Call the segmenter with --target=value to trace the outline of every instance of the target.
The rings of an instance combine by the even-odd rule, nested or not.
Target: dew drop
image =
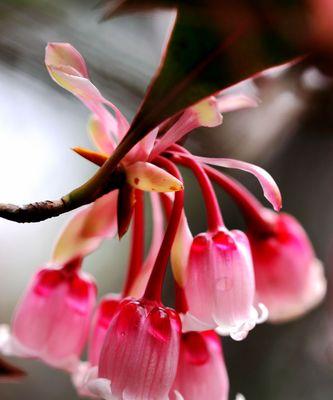
[[[233,286],[233,282],[232,278],[228,277],[221,277],[216,283],[216,289],[219,291],[224,292],[229,291],[231,290]]]

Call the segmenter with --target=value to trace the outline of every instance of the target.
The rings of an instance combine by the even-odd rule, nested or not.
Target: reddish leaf
[[[133,212],[135,201],[134,189],[129,184],[125,183],[119,190],[118,201],[117,213],[118,225],[118,235],[121,239],[127,231],[129,227]]]
[[[178,14],[165,57],[158,72],[152,82],[141,107],[134,120],[128,135],[135,142],[163,121],[199,100],[257,73],[264,69],[290,60],[303,54],[308,48],[308,29],[304,4],[306,0],[263,0],[255,2],[248,0],[235,0],[231,2],[218,0],[176,1],[167,0],[136,2],[132,0],[122,1],[115,13],[120,13],[135,9],[143,9],[177,5]]]

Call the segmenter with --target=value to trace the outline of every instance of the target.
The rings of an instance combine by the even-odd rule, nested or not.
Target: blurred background
[[[172,13],[160,12],[128,16],[100,23],[102,12],[92,0],[0,0],[0,201],[18,203],[57,198],[83,182],[95,171],[94,167],[71,152],[70,148],[76,146],[91,147],[86,132],[88,112],[76,99],[56,85],[49,77],[43,63],[45,46],[48,41],[70,42],[84,55],[94,82],[106,97],[115,103],[130,120],[133,116],[159,60]],[[328,279],[333,258],[333,102],[331,82],[316,70],[295,68],[287,72],[267,76],[245,86],[245,90],[257,95],[262,101],[257,109],[240,111],[225,115],[222,127],[214,130],[198,130],[189,137],[188,146],[194,153],[215,156],[230,156],[254,162],[266,168],[278,182],[284,198],[284,210],[294,214],[304,226],[312,240],[319,258],[325,262]],[[232,388],[231,400],[236,392],[241,392],[250,400],[328,400],[333,398],[333,358],[330,344],[333,340],[333,305],[329,294],[324,304],[300,320],[280,326],[265,325],[257,327],[244,342],[238,343],[225,338],[224,347]],[[49,259],[54,242],[69,214],[42,223],[21,225],[0,220],[0,323],[8,323],[16,303],[32,274]],[[0,384],[0,400],[22,399],[75,400],[77,396],[66,374],[50,369],[36,361],[13,360],[28,372],[28,377],[20,384]],[[128,236],[120,244],[116,240],[104,243],[97,252],[86,259],[84,267],[97,278],[100,294],[120,291],[127,260]],[[186,207],[193,234],[205,229],[205,216],[199,191],[187,172]],[[229,227],[243,227],[243,221],[237,209],[223,192],[219,192],[225,219]],[[261,191],[253,178],[241,173],[234,175],[262,198]],[[147,225],[147,238],[151,232]]]

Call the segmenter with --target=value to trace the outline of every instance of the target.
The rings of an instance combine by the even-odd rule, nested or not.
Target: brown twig
[[[75,209],[83,205],[88,204],[105,194],[120,187],[124,181],[124,173],[121,168],[117,168],[114,172],[109,175],[109,179],[104,181],[100,186],[97,181],[94,189],[91,181],[89,187],[87,184],[76,190],[77,196],[74,191],[60,199],[51,201],[49,200],[22,205],[6,204],[0,204],[0,217],[9,220],[21,223],[34,222],[39,222],[57,216]]]

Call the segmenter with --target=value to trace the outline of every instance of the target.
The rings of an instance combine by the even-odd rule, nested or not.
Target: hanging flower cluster
[[[233,159],[197,157],[178,144],[190,132],[199,126],[213,127],[222,123],[222,113],[240,108],[257,106],[257,100],[242,94],[233,95],[221,93],[187,109],[149,133],[127,153],[119,165],[124,179],[119,187],[78,211],[69,222],[56,243],[50,262],[35,275],[14,313],[11,332],[3,326],[0,335],[0,347],[5,354],[39,358],[48,364],[69,371],[79,394],[96,398],[124,400],[203,400],[227,400],[229,393],[229,383],[218,333],[241,341],[259,323],[268,318],[270,322],[283,322],[300,316],[318,304],[325,294],[326,284],[321,263],[317,260],[308,237],[298,222],[291,216],[278,212],[281,207],[280,192],[272,177],[260,167]],[[113,152],[129,128],[129,124],[118,108],[108,101],[91,82],[84,59],[70,44],[52,43],[46,47],[46,66],[53,80],[80,99],[92,112],[87,129],[98,151],[76,148],[76,153],[101,166]],[[93,278],[80,270],[84,257],[96,250],[103,240],[124,234],[130,225],[133,232],[128,272],[122,293],[106,295],[96,306],[97,288]],[[184,184],[178,166],[191,169],[201,188],[207,215],[207,231],[192,237],[184,209]],[[223,188],[237,203],[247,222],[247,232],[229,229],[225,226],[212,182]],[[265,208],[239,183],[209,165],[239,169],[252,173],[258,180],[275,211]],[[161,295],[165,272],[170,258],[176,287],[175,310],[162,304]],[[143,191],[149,192],[152,207],[153,230],[149,253],[144,255],[145,220]],[[86,344],[88,348],[87,362],[79,361]]]

